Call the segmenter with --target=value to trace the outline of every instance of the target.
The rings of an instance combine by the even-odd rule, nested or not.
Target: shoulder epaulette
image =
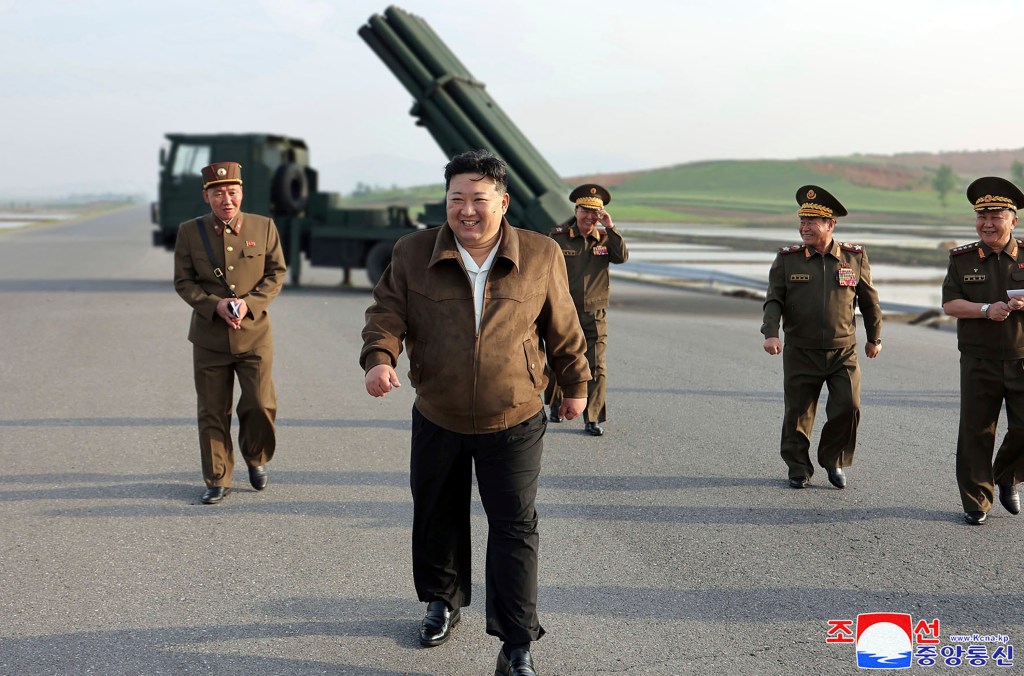
[[[552,228],[549,234],[552,235],[563,234],[567,232],[567,228],[563,226],[557,226]]]
[[[796,244],[798,245],[793,245],[781,247],[778,251],[781,254],[788,254],[793,253],[804,250],[805,246],[804,244]]]
[[[980,245],[980,241],[976,241],[971,243],[950,249],[949,253],[951,257],[972,251],[978,249]]]
[[[848,251],[856,253],[864,253],[864,247],[859,244],[843,242],[839,242],[840,246],[842,250]]]

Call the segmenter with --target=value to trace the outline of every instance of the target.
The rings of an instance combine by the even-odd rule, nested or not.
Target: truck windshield
[[[200,176],[202,168],[210,164],[211,148],[207,145],[191,145],[183,144],[177,146],[172,167],[172,177]]]

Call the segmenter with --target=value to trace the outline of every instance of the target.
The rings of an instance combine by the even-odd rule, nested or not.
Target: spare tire
[[[279,166],[272,179],[271,192],[274,213],[281,215],[296,215],[305,210],[308,198],[308,181],[303,167],[295,163],[287,163]]]
[[[376,242],[369,251],[366,260],[366,269],[369,280],[375,287],[378,282],[391,262],[392,252],[394,245],[394,241],[389,240]]]

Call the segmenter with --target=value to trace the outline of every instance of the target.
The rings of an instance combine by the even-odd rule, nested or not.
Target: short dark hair
[[[453,157],[450,162],[446,165],[444,175],[446,192],[450,187],[450,181],[453,176],[461,174],[475,174],[479,176],[479,180],[489,177],[495,181],[497,192],[504,194],[507,190],[507,167],[505,163],[488,150],[481,149],[461,153]]]

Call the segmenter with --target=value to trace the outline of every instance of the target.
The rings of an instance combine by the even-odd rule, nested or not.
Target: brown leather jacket
[[[478,336],[475,327],[474,300],[468,277],[449,225],[403,236],[394,247],[391,264],[373,291],[374,303],[367,309],[360,363],[365,371],[380,364],[396,365],[404,341],[410,364],[409,379],[417,394],[415,405],[424,416],[441,427],[462,434],[484,434],[508,429],[539,413],[547,380],[544,374],[545,350],[567,397],[584,398],[591,375],[585,356],[585,341],[568,290],[566,271],[562,254],[554,241],[544,235],[515,228],[503,219],[500,245],[487,280]]]
[[[174,257],[174,285],[177,292],[193,309],[188,338],[194,344],[210,350],[237,354],[247,352],[258,346],[272,343],[271,324],[267,309],[270,303],[279,293],[286,275],[286,265],[275,223],[267,217],[240,212],[236,225],[240,226],[236,234],[217,227],[219,220],[209,213],[202,220],[215,255],[220,259],[216,264],[210,262],[195,220],[186,221],[179,226]],[[234,330],[215,313],[218,302],[229,295],[213,273],[215,265],[220,265],[226,280],[238,297],[244,299],[250,311],[242,321],[241,330]]]

